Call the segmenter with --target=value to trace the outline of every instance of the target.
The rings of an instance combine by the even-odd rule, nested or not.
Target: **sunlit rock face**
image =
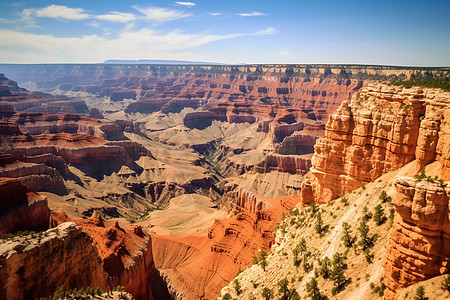
[[[449,175],[449,141],[448,137],[450,94],[438,90],[428,89],[393,87],[382,85],[369,85],[354,96],[351,102],[344,101],[335,113],[329,116],[324,138],[318,140],[315,146],[315,152],[312,158],[311,176],[304,186],[313,186],[314,197],[320,202],[328,202],[375,179],[388,171],[395,170],[413,160],[417,160],[418,170],[430,161],[437,160],[442,163],[441,177],[446,180]]]
[[[396,212],[395,223],[390,235],[389,246],[384,265],[384,281],[388,289],[386,295],[387,299],[392,299],[397,291],[402,288],[423,280],[449,272],[450,242],[450,228],[449,211],[450,189],[437,184],[406,177],[400,177],[395,182],[396,193],[393,200],[393,204]]]

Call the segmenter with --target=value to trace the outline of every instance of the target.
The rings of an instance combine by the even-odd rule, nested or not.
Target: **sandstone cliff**
[[[417,160],[419,169],[426,164],[433,160],[439,160],[443,166],[441,173],[442,178],[448,178],[448,158],[450,154],[448,144],[448,110],[450,106],[450,93],[445,93],[430,89],[391,87],[383,85],[369,85],[353,97],[351,102],[344,101],[335,114],[330,115],[326,127],[325,136],[316,143],[309,180],[305,182],[302,194],[305,203],[310,202],[312,190],[316,202],[327,202],[355,189],[387,172],[398,168],[415,159]]]
[[[390,234],[388,251],[384,265],[384,281],[388,289],[386,299],[392,299],[398,290],[420,281],[428,279],[442,274],[449,273],[450,241],[450,227],[449,210],[450,188],[441,186],[439,182],[433,183],[400,176],[394,183],[397,192],[394,197],[393,202],[396,213],[395,224]]]
[[[59,286],[63,285],[67,288],[80,287],[99,286],[106,290],[107,284],[96,248],[92,245],[92,240],[73,223],[64,223],[56,228],[27,237],[18,237],[0,241],[0,298],[5,299],[34,299],[51,295]]]
[[[228,199],[234,203],[225,204],[223,205],[240,213],[231,218],[218,220],[209,228],[207,237],[178,237],[152,236],[155,265],[161,272],[173,298],[180,299],[212,299],[217,296],[221,287],[232,279],[239,269],[250,265],[253,256],[257,255],[257,249],[269,249],[274,242],[273,229],[276,223],[280,221],[282,213],[293,207],[298,200],[296,196],[289,196],[276,199],[269,199],[251,194],[247,192],[240,192],[236,199],[232,194]]]
[[[28,192],[25,186],[21,184],[18,180],[9,178],[0,178],[0,236],[5,233],[10,233],[22,230],[30,230],[48,228],[49,224],[49,209],[46,197],[36,194]]]

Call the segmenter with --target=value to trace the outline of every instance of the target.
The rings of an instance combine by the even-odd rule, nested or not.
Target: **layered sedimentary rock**
[[[433,160],[438,159],[444,166],[441,172],[441,177],[448,178],[448,158],[450,154],[448,144],[448,110],[450,106],[450,94],[438,90],[428,89],[393,87],[382,85],[369,85],[354,96],[350,104],[345,100],[334,115],[330,115],[326,127],[325,136],[317,141],[312,159],[311,173],[302,192],[303,198],[308,199],[312,196],[305,194],[313,191],[316,202],[327,202],[355,189],[389,171],[397,169],[416,158],[419,168]]]
[[[51,295],[63,284],[66,288],[99,286],[104,289],[108,287],[102,266],[102,262],[95,247],[92,243],[92,239],[84,233],[73,223],[64,223],[56,228],[36,234],[31,237],[18,237],[6,240],[0,240],[0,299],[34,299]]]
[[[384,282],[388,289],[385,294],[388,299],[392,299],[396,292],[400,289],[420,281],[428,279],[442,274],[449,273],[450,241],[450,227],[449,210],[450,188],[444,187],[439,183],[431,183],[427,181],[419,181],[415,179],[406,177],[400,177],[394,183],[397,192],[394,196],[393,203],[396,213],[394,226],[391,232],[388,250],[384,266]]]
[[[81,227],[83,231],[93,238],[93,242],[97,249],[102,263],[102,270],[106,273],[107,282],[110,287],[121,285],[126,287],[126,291],[131,293],[137,299],[168,299],[168,293],[160,277],[159,273],[155,268],[152,250],[152,242],[149,236],[144,232],[140,226],[135,226],[125,229],[120,227],[117,221],[113,224],[107,225],[98,213],[94,212],[90,219],[77,221],[77,225]]]
[[[299,199],[293,196],[284,197],[277,199],[270,199],[249,193],[242,190],[236,194],[230,193],[228,197],[224,197],[225,201],[234,203],[222,203],[232,211],[239,212],[233,218],[216,220],[213,226],[209,227],[207,237],[178,237],[152,236],[155,261],[156,266],[162,273],[173,297],[178,298],[198,299],[202,298],[209,299],[217,297],[221,287],[231,280],[239,269],[250,265],[252,259],[256,254],[257,249],[263,249],[268,250],[273,243],[275,237],[273,231],[274,226],[281,220],[281,214],[294,206]]]
[[[310,169],[311,165],[311,161],[310,157],[305,156],[293,155],[285,155],[269,154],[265,156],[264,161],[257,165],[254,169],[258,172],[264,173],[268,173],[272,171],[286,172],[292,174],[299,174],[303,175],[307,173]]]
[[[0,104],[9,104],[15,107],[15,109],[21,111],[36,112],[59,113],[79,113],[86,114],[88,113],[88,109],[84,101],[78,100],[71,100],[64,96],[54,96],[49,94],[38,92],[30,92],[25,89],[18,87],[17,83],[7,78],[2,74],[0,72]]]
[[[5,233],[9,233],[21,230],[30,230],[42,228],[48,228],[49,220],[49,210],[47,200],[47,198],[34,193],[30,193],[25,186],[16,179],[6,178],[0,178],[0,236]]]
[[[0,115],[6,122],[18,124],[21,132],[36,135],[47,133],[51,134],[62,133],[75,133],[86,134],[112,141],[125,139],[122,128],[117,124],[104,122],[79,115],[73,114],[63,114],[29,113],[5,111],[7,107],[3,106],[0,109]],[[4,123],[2,127],[7,126]]]

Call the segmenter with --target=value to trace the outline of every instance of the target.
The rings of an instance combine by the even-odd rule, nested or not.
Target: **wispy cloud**
[[[165,9],[167,8],[150,7],[142,8],[144,7],[133,6],[133,9],[134,8],[144,15],[146,20],[158,22],[164,22],[185,18],[191,16],[191,14],[185,13],[177,10]]]
[[[0,61],[7,58],[9,62],[36,63],[63,62],[99,62],[108,59],[135,59],[151,57],[171,58],[184,51],[202,46],[216,41],[232,39],[242,37],[260,35],[257,33],[235,33],[223,35],[203,33],[189,33],[182,30],[175,30],[165,33],[149,28],[135,30],[130,23],[125,29],[117,35],[110,35],[106,32],[101,35],[84,35],[80,37],[59,37],[48,34],[36,34],[10,30],[0,30]]]
[[[136,20],[138,17],[135,15],[131,13],[116,12],[114,11],[107,14],[101,15],[96,16],[95,18],[99,20],[102,20],[114,22],[120,22],[124,23]]]
[[[277,31],[276,29],[272,27],[268,27],[267,29],[256,32],[254,35],[261,35],[259,36],[266,35],[270,35],[278,33],[278,29]]]
[[[286,57],[284,56],[288,56],[292,54],[291,52],[287,50],[282,50],[284,51],[280,51],[278,54],[278,55]]]
[[[193,2],[175,2],[176,4],[189,7],[193,7],[197,5]]]
[[[238,13],[237,15],[244,17],[262,16],[266,16],[268,14],[261,12],[253,12],[249,13]]]
[[[81,8],[71,8],[66,6],[56,5],[55,4],[39,9],[32,8],[24,9],[19,20],[14,20],[14,22],[25,22],[30,25],[34,25],[36,21],[36,18],[53,18],[62,21],[76,21],[90,19],[104,21],[125,23],[140,20],[146,20],[161,23],[184,18],[191,16],[190,14],[177,10],[155,7],[143,7],[131,6],[141,14],[136,14],[123,12],[113,11],[105,14],[97,15],[90,14],[85,10]],[[187,3],[196,4],[189,2],[179,2],[184,3],[183,5],[188,6]],[[3,22],[7,22],[7,20],[0,19]]]
[[[219,16],[223,14],[224,13],[216,12],[210,12],[209,15],[214,16]]]
[[[37,17],[44,18],[53,18],[61,20],[72,20],[74,21],[87,19],[91,17],[84,9],[78,8],[70,8],[66,6],[56,5],[52,4],[44,8],[35,10],[31,9],[27,10],[24,14],[28,14],[29,17],[33,15]]]

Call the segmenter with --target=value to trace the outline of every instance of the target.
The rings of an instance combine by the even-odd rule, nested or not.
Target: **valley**
[[[321,295],[334,299],[378,299],[380,295],[372,286],[381,286],[385,299],[394,299],[410,286],[448,273],[449,198],[450,164],[450,93],[440,89],[393,86],[389,82],[414,78],[444,78],[450,76],[450,69],[359,65],[222,65],[0,64],[0,225],[0,234],[13,234],[0,239],[0,299],[26,299],[52,296],[62,284],[67,289],[99,286],[105,291],[120,285],[136,299],[262,299],[264,290],[277,296],[281,281],[286,294],[307,299],[312,279],[318,282]],[[347,281],[336,288],[332,280],[319,274],[324,258],[332,259],[337,253],[345,256]],[[359,228],[364,221],[375,238],[370,246],[359,245]],[[341,242],[343,222],[352,227],[355,240],[349,248]],[[377,204],[384,214],[377,223],[373,218]],[[47,269],[45,274],[23,271]],[[25,237],[13,233],[34,231]],[[445,299],[445,293],[437,293],[436,299]],[[262,253],[269,253],[261,265]],[[63,264],[63,276],[56,271]]]

